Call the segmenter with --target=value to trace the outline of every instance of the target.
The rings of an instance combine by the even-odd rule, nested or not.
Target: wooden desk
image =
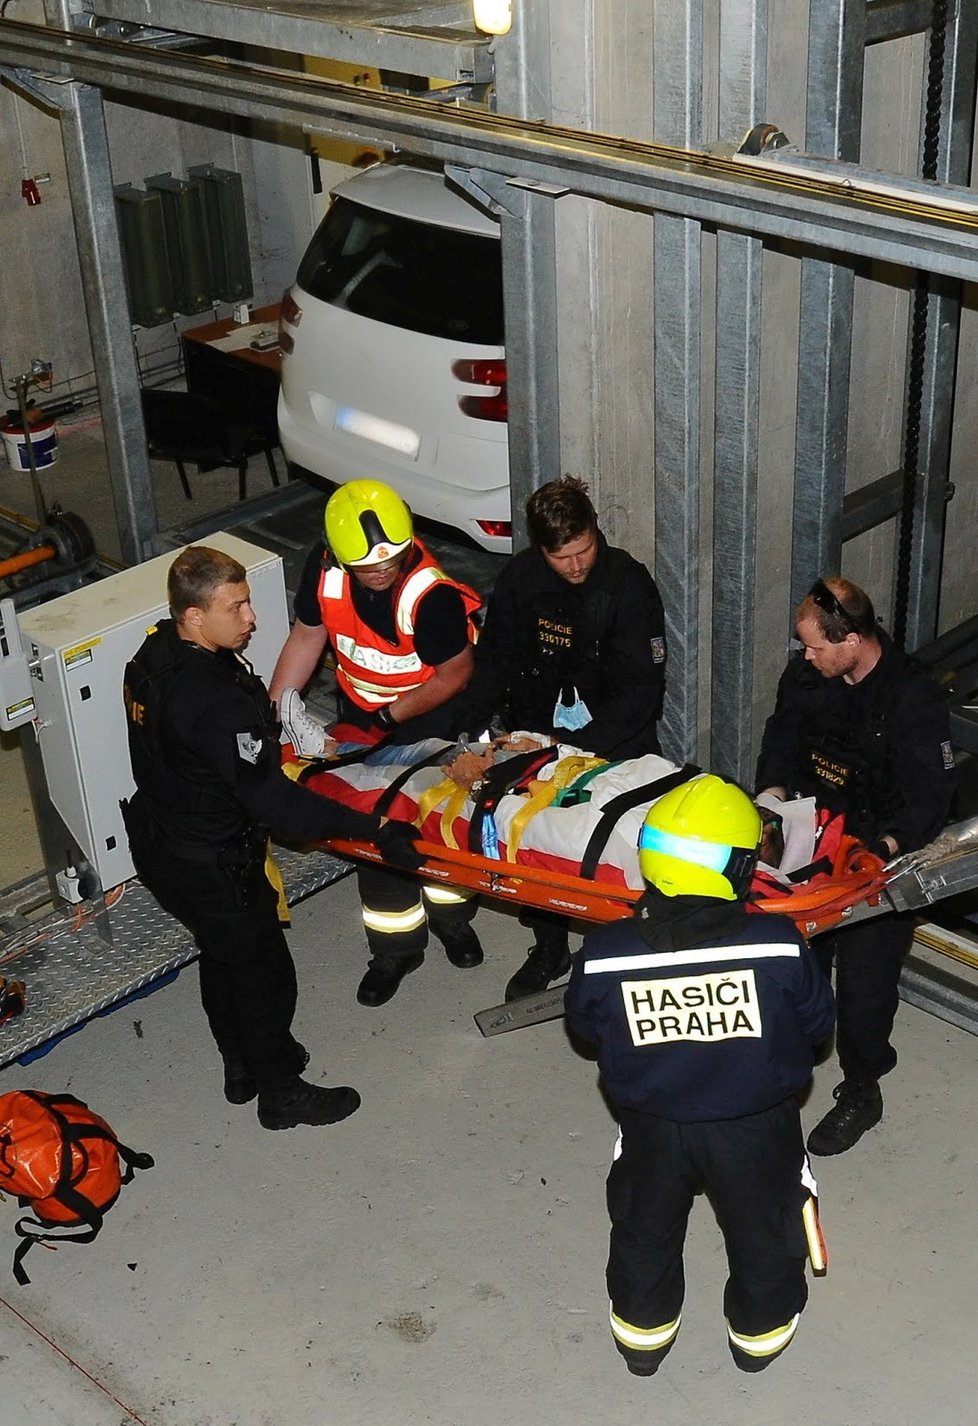
[[[256,426],[277,438],[277,408],[281,354],[278,347],[258,352],[248,343],[262,330],[277,329],[280,305],[276,303],[255,310],[249,323],[242,327],[228,319],[184,330],[181,340],[188,391],[208,396],[218,401],[235,422]],[[242,345],[224,350],[225,341],[240,337]]]

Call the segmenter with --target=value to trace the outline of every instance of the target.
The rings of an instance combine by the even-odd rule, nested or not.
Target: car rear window
[[[497,238],[466,233],[380,212],[338,196],[313,238],[298,270],[297,285],[314,297],[355,314],[428,335],[485,345],[503,345],[503,312],[500,242]]]

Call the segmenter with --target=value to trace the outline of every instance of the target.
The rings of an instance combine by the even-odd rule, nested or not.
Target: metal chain
[[[902,502],[900,516],[893,621],[893,639],[900,648],[905,647],[913,548],[916,495],[920,477],[919,457],[922,405],[930,295],[930,275],[918,270],[913,294],[904,433]],[[948,9],[947,0],[934,0],[931,21],[921,167],[921,176],[926,179],[937,179],[940,148]]]

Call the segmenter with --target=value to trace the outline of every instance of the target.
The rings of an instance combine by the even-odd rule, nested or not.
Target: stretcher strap
[[[592,780],[598,775],[619,766],[619,761],[611,761],[604,759],[593,758],[589,760],[593,765],[569,786],[562,789],[555,801],[555,806],[575,805],[589,801],[591,794],[583,795]]]
[[[601,770],[607,766],[607,760],[583,755],[575,755],[560,759],[554,768],[553,777],[547,781],[535,780],[529,784],[530,796],[513,816],[509,825],[506,842],[508,863],[516,861],[523,834],[528,823],[538,812],[551,805],[559,802],[559,794],[577,785],[578,779]]]
[[[445,756],[446,750],[443,746],[434,753],[423,759],[404,768],[391,782],[381,794],[372,810],[376,813],[383,816],[388,814],[395,798],[415,772],[419,770],[441,762]]]
[[[468,850],[481,855],[483,851],[481,832],[485,815],[493,813],[500,798],[530,781],[539,770],[557,757],[559,751],[555,745],[514,756],[488,769],[482,787],[475,801],[469,824]]]
[[[276,914],[281,925],[291,926],[291,920],[284,882],[280,868],[272,852],[270,838],[266,844],[264,871],[267,880],[276,894],[277,901]]]
[[[446,777],[440,782],[424,790],[417,799],[417,813],[415,819],[415,823],[419,828],[423,827],[425,820],[433,810],[456,790],[458,785],[450,778]]]
[[[654,781],[635,788],[628,789],[607,803],[602,810],[600,818],[592,832],[581,860],[581,877],[593,881],[596,870],[611,834],[618,821],[625,813],[646,802],[650,802],[697,775],[702,770],[693,764],[685,764],[682,768]]]
[[[452,789],[442,813],[440,824],[441,839],[453,850],[458,850],[458,845],[454,835],[453,824],[456,818],[461,812],[469,795],[468,789],[452,784]]]

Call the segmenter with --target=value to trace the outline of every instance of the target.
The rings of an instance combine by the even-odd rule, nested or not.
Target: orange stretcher
[[[426,861],[416,874],[425,881],[444,882],[507,903],[551,911],[580,920],[603,923],[629,916],[643,892],[620,885],[576,877],[544,868],[500,861],[422,840],[416,845]],[[765,877],[756,877],[749,905],[758,912],[788,915],[806,939],[852,920],[856,907],[863,907],[862,915],[885,912],[890,906],[881,903],[881,893],[886,882],[885,864],[853,837],[842,834],[830,868],[795,888],[787,888]],[[379,862],[383,860],[377,848],[367,842],[332,839],[323,844],[328,851],[351,858]]]

